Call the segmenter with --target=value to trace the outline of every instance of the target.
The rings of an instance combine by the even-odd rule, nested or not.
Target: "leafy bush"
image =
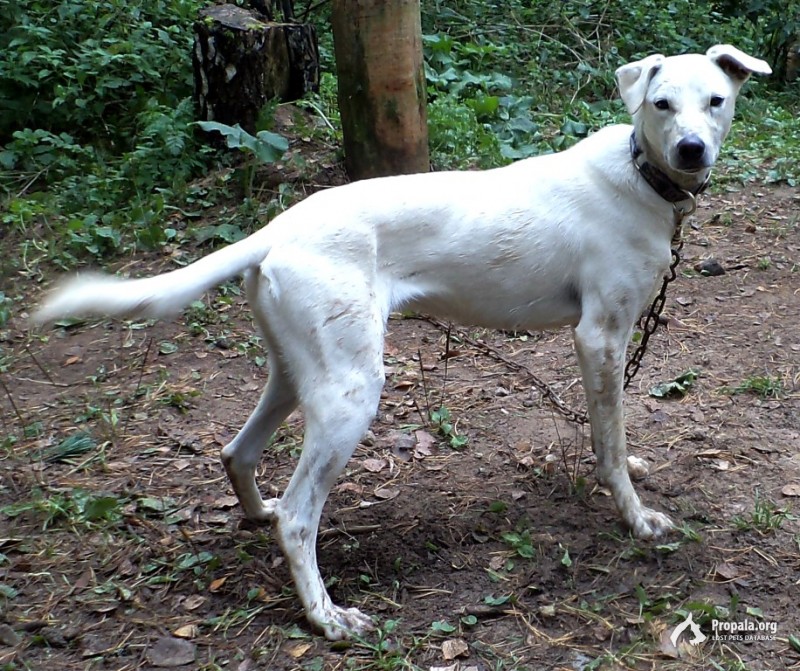
[[[204,152],[196,140],[193,127],[191,55],[192,25],[203,0],[102,0],[88,5],[82,0],[8,0],[0,19],[0,165],[3,169],[0,187],[7,195],[5,222],[30,233],[35,222],[44,222],[53,254],[65,262],[85,252],[98,256],[116,252],[133,243],[154,246],[169,238],[172,232],[162,224],[170,200],[177,199],[192,175],[204,164]]]
[[[134,120],[153,101],[161,105],[174,106],[191,92],[191,72],[187,62],[192,40],[190,26],[202,4],[201,0],[100,0],[89,5],[83,0],[7,0],[0,16],[0,142],[6,142],[13,131],[28,127],[58,133],[69,131],[81,139],[103,137],[113,142],[130,140],[124,122]]]

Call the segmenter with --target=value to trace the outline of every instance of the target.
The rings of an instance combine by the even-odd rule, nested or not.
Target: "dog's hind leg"
[[[619,328],[620,317],[606,312],[601,316],[584,315],[574,332],[576,350],[581,368],[591,424],[592,442],[597,459],[598,480],[610,489],[623,520],[638,538],[653,538],[661,535],[674,526],[667,516],[644,506],[635,491],[629,477],[623,411],[623,375],[625,350],[629,337],[629,329]]]
[[[269,379],[257,406],[235,438],[221,450],[221,458],[236,495],[247,517],[255,522],[267,522],[273,519],[274,504],[268,504],[263,501],[258,489],[255,477],[256,469],[269,439],[298,404],[297,397],[293,382],[285,370],[282,359],[269,330],[269,325],[260,303],[259,294],[261,288],[258,272],[254,270],[245,274],[244,282],[247,298],[259,330],[266,342],[269,362]]]
[[[318,567],[316,545],[320,516],[329,493],[376,414],[384,381],[383,354],[385,312],[370,277],[361,268],[329,263],[323,258],[301,258],[302,252],[295,252],[288,258],[274,254],[263,268],[264,283],[259,309],[269,320],[270,339],[275,342],[283,365],[295,384],[305,422],[305,433],[301,456],[282,497],[264,503],[273,521],[273,532],[283,550],[308,620],[329,639],[338,640],[372,628],[371,620],[355,608],[345,609],[335,605],[327,591]]]
[[[255,477],[256,470],[264,449],[270,437],[297,405],[297,399],[291,381],[284,371],[279,357],[270,350],[269,354],[270,368],[270,378],[257,406],[235,438],[222,449],[221,458],[236,495],[247,518],[257,522],[267,522],[273,520],[274,504],[263,501],[258,489]]]

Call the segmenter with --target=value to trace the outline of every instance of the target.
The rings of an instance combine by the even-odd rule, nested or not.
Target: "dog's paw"
[[[261,525],[268,524],[274,521],[276,517],[276,513],[280,499],[274,498],[265,501],[261,500],[257,505],[245,507],[245,515],[248,521],[256,525]]]
[[[637,538],[645,540],[656,539],[662,537],[670,531],[675,529],[675,525],[667,515],[648,508],[642,507],[630,525],[633,535]]]
[[[627,468],[630,478],[635,481],[645,479],[650,473],[650,468],[648,462],[638,456],[627,456]]]
[[[346,639],[363,634],[374,629],[374,624],[370,617],[364,614],[356,608],[342,608],[334,606],[326,610],[326,612],[317,626],[328,640],[335,641]]]

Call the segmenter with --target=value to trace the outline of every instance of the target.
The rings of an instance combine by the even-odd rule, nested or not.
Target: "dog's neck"
[[[639,173],[650,186],[665,200],[671,203],[677,208],[679,203],[688,201],[694,204],[695,197],[707,188],[710,178],[710,170],[693,175],[682,173],[678,175],[671,175],[648,159],[646,148],[639,141],[634,130],[630,137],[630,151],[632,160]]]

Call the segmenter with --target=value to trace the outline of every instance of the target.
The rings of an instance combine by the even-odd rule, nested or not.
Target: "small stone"
[[[18,645],[21,641],[20,636],[7,624],[0,624],[0,644],[11,647]]]

